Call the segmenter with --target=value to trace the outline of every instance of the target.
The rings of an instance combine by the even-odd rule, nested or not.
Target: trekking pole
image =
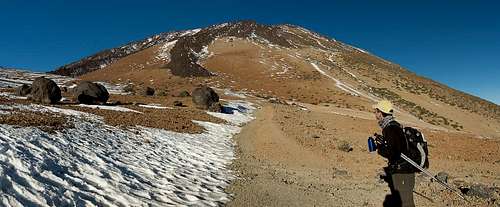
[[[418,169],[426,175],[430,177],[431,177],[431,181],[433,179],[437,180],[437,182],[449,190],[453,192],[461,198],[467,202],[469,202],[468,200],[459,193],[452,187],[443,181],[434,177],[437,177],[435,176],[430,172],[426,170],[412,160],[408,157],[402,153],[401,152],[401,157],[412,165]]]

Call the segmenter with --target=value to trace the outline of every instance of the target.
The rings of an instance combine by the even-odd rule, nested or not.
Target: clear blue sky
[[[87,0],[83,1],[43,0],[21,1],[8,0],[0,2],[0,66],[17,67],[40,71],[47,71],[107,48],[113,47],[154,34],[167,31],[203,27],[213,24],[243,19],[254,19],[261,23],[272,24],[287,23],[296,24],[355,46],[366,49],[372,53],[403,66],[419,74],[433,79],[458,89],[500,104],[500,14],[500,2],[490,1],[416,1],[410,3],[403,1],[318,1],[314,0],[300,1],[197,1],[185,0],[175,3],[168,1],[120,1],[116,0],[102,1]]]

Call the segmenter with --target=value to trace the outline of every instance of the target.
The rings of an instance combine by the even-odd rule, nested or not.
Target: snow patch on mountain
[[[199,28],[197,29],[187,30],[180,33],[179,37],[187,36],[191,36],[196,34],[200,31],[202,30]]]
[[[360,92],[356,90],[345,84],[332,76],[328,74],[317,66],[315,63],[310,63],[313,67],[313,68],[319,72],[323,75],[324,75],[333,80],[336,82],[336,86],[342,90],[350,94],[355,96],[359,96]]]
[[[169,62],[171,58],[170,57],[170,52],[173,47],[174,47],[177,42],[177,40],[173,40],[165,43],[159,48],[158,53],[156,57],[157,60],[163,60],[161,61]]]

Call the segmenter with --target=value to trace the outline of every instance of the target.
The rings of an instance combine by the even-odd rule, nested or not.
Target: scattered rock
[[[181,91],[178,96],[181,97],[189,97],[190,95],[188,91]]]
[[[316,135],[311,135],[313,136],[311,137],[316,139],[321,137],[317,135]]]
[[[106,103],[109,98],[109,94],[107,90],[103,85],[96,83],[95,83],[88,81],[82,81],[77,85],[73,91],[73,94],[74,100],[84,104],[102,104]]]
[[[173,104],[175,106],[179,106],[180,107],[184,106],[182,102],[178,100],[174,101]]]
[[[33,101],[48,104],[52,104],[56,103],[61,100],[62,96],[61,95],[61,91],[60,89],[55,82],[51,80],[44,77],[38,77],[33,81],[32,86],[31,94],[32,98]]]
[[[114,106],[121,105],[123,104],[119,101],[114,101],[108,104]]]
[[[134,91],[134,85],[133,84],[129,84],[123,88],[123,91],[127,93],[133,93]]]
[[[31,86],[27,85],[28,84],[24,84],[16,88],[15,95],[20,96],[26,96],[30,94],[32,89]]]
[[[468,196],[473,196],[486,199],[489,198],[493,197],[494,189],[487,186],[483,184],[474,184],[468,188],[463,188],[467,190],[465,190],[465,194]],[[463,191],[461,187],[460,189],[464,194],[464,189]]]
[[[161,89],[156,92],[155,93],[156,96],[167,96],[168,94],[167,90],[163,89]]]
[[[448,180],[449,174],[445,172],[440,172],[436,175],[436,179],[437,179],[446,183],[448,183]]]
[[[195,105],[199,108],[204,109],[208,109],[214,104],[212,103],[217,103],[219,100],[219,96],[212,88],[204,86],[194,89],[192,93],[192,100]]]
[[[348,175],[348,171],[346,170],[340,170],[336,169],[334,172],[334,176],[346,176]]]
[[[342,142],[338,145],[338,149],[345,152],[349,152],[353,151],[354,148],[353,148],[351,144],[345,141]]]

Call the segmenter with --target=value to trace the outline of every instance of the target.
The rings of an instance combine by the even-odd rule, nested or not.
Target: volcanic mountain
[[[375,101],[382,99],[392,100],[397,107],[399,116],[405,117],[409,124],[419,125],[436,129],[459,132],[469,132],[482,137],[500,137],[500,106],[482,99],[451,88],[430,79],[421,76],[368,52],[295,25],[264,25],[251,21],[242,21],[215,25],[206,28],[162,33],[112,49],[108,49],[56,69],[52,73],[89,80],[150,86],[163,89],[173,94],[187,87],[192,88],[201,84],[224,90],[237,92],[247,95],[287,102],[329,105],[350,110],[370,112]]]

